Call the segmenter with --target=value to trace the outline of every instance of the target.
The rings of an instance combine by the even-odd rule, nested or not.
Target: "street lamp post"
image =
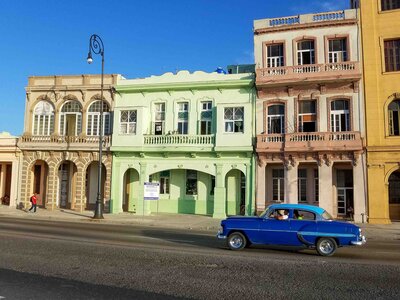
[[[103,207],[102,186],[101,182],[102,176],[102,158],[103,136],[103,92],[104,70],[104,45],[102,39],[98,35],[94,34],[90,37],[89,46],[89,50],[88,54],[87,61],[90,65],[93,61],[92,56],[92,52],[95,54],[100,54],[102,58],[101,77],[101,97],[99,130],[99,151],[98,174],[98,187],[96,204],[95,211],[93,218],[96,219],[103,219]]]

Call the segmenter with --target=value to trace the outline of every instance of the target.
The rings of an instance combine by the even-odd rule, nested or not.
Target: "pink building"
[[[353,208],[355,221],[361,221],[365,212],[366,202],[365,175],[365,161],[363,151],[364,121],[364,108],[361,84],[361,70],[359,46],[359,30],[356,10],[347,10],[325,13],[301,15],[281,18],[254,20],[254,43],[256,67],[256,82],[258,97],[256,107],[256,121],[257,139],[256,150],[258,159],[256,201],[257,211],[262,211],[268,204],[276,202],[305,203],[322,206],[335,217],[342,218],[349,217],[349,207]]]

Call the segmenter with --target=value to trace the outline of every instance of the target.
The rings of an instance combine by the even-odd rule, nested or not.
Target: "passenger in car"
[[[303,220],[303,215],[301,214],[296,210],[294,212],[294,219],[301,220]]]
[[[278,210],[277,212],[279,213],[276,215],[276,219],[280,220],[284,220],[288,219],[288,211],[286,210]]]

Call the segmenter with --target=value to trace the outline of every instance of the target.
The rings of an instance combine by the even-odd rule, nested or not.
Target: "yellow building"
[[[387,224],[396,220],[400,220],[400,0],[361,0],[352,2],[354,6],[359,1],[361,24],[364,69],[364,78],[366,110],[367,165],[369,214],[369,223]]]

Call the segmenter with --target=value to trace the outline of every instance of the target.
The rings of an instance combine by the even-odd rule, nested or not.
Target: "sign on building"
[[[144,200],[159,200],[159,190],[160,186],[159,183],[147,182],[145,182],[144,185]]]

